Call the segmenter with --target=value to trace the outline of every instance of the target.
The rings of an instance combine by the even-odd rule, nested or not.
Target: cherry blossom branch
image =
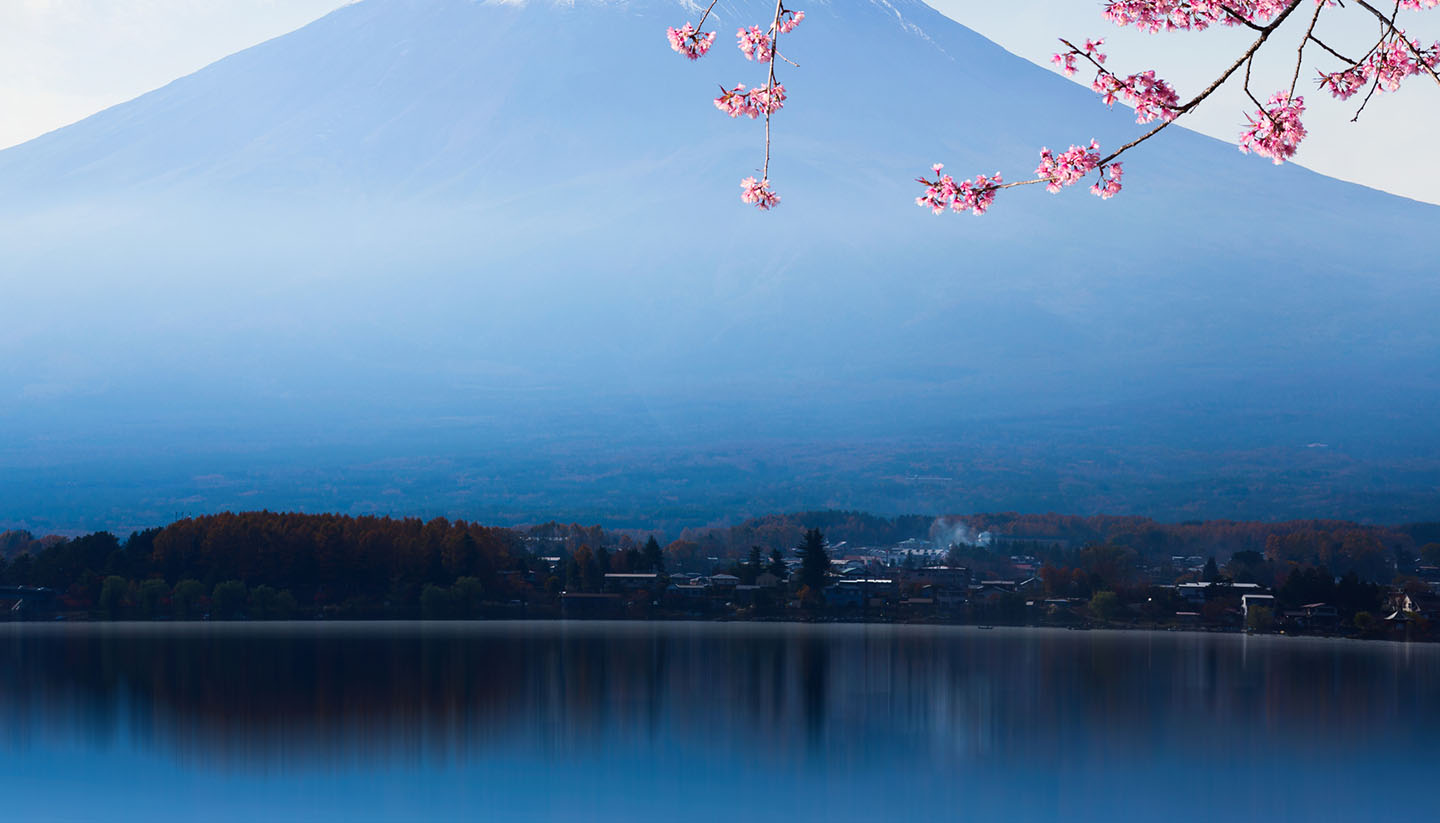
[[[1102,164],[1111,163],[1126,152],[1153,138],[1182,116],[1191,112],[1222,87],[1243,66],[1247,65],[1288,15],[1300,6],[1300,0],[1295,0],[1275,21],[1261,29],[1261,34],[1240,57],[1235,60],[1216,80],[1189,101],[1178,107],[1176,118],[1167,121],[1136,139],[1131,141],[1103,159]]]
[[[764,86],[748,89],[742,83],[731,89],[721,88],[721,95],[714,100],[715,107],[733,118],[744,116],[754,119],[764,116],[764,159],[760,180],[750,176],[741,182],[741,201],[754,205],[761,210],[768,210],[779,204],[780,198],[770,186],[769,171],[772,155],[773,115],[783,107],[786,97],[784,86],[778,81],[776,69],[778,60],[798,68],[797,64],[780,54],[778,47],[780,36],[791,32],[804,18],[804,12],[787,10],[783,0],[776,0],[775,10],[768,28],[762,32],[759,26],[738,29],[737,46],[746,59],[767,64],[767,78]],[[693,60],[703,56],[713,44],[715,33],[700,31],[701,27],[716,3],[712,2],[698,26],[687,23],[682,27],[666,29],[672,49]]]
[[[1152,33],[1180,30],[1202,31],[1214,25],[1248,28],[1257,33],[1257,38],[1204,89],[1183,104],[1173,88],[1152,70],[1121,76],[1105,66],[1104,40],[1085,40],[1083,47],[1063,38],[1059,41],[1067,50],[1052,58],[1067,75],[1073,75],[1081,58],[1096,70],[1091,86],[1108,106],[1120,99],[1133,106],[1138,124],[1161,122],[1103,157],[1096,141],[1057,153],[1043,147],[1034,178],[1005,182],[999,173],[957,182],[938,164],[932,167],[936,179],[917,178],[927,189],[916,201],[938,213],[946,209],[984,214],[1000,190],[1045,183],[1048,191],[1057,192],[1097,173],[1091,192],[1107,200],[1122,190],[1122,155],[1152,139],[1181,118],[1192,113],[1244,68],[1243,91],[1255,107],[1238,139],[1240,151],[1257,154],[1279,164],[1292,158],[1307,133],[1301,121],[1306,101],[1295,95],[1310,43],[1344,64],[1340,71],[1319,71],[1318,85],[1342,101],[1370,87],[1354,118],[1358,118],[1378,92],[1396,91],[1406,77],[1426,73],[1440,85],[1440,41],[1428,47],[1407,37],[1397,22],[1400,12],[1440,8],[1440,0],[1396,0],[1389,15],[1366,0],[1352,0],[1380,23],[1377,39],[1359,60],[1351,60],[1315,34],[1326,7],[1348,8],[1345,0],[1314,0],[1316,9],[1296,47],[1295,67],[1288,86],[1262,103],[1250,87],[1256,56],[1306,0],[1105,0],[1103,14],[1110,22]],[[754,26],[737,31],[737,45],[747,60],[768,63],[765,85],[747,90],[744,84],[722,89],[713,104],[731,117],[764,118],[764,159],[759,180],[751,176],[742,181],[742,200],[766,211],[781,201],[770,187],[774,116],[784,105],[787,95],[777,76],[777,62],[797,65],[778,51],[780,36],[791,32],[805,16],[777,2],[767,30]],[[672,48],[693,61],[708,53],[716,33],[701,31],[719,0],[711,0],[697,24],[666,30]]]
[[[1309,42],[1348,65],[1338,73],[1320,73],[1320,84],[1343,100],[1374,79],[1372,90],[1395,91],[1403,77],[1424,72],[1440,81],[1440,43],[1428,48],[1405,37],[1393,15],[1388,17],[1364,0],[1354,0],[1381,21],[1379,41],[1358,61],[1350,61],[1314,34],[1326,6],[1345,6],[1340,0],[1315,0],[1317,7],[1296,48],[1296,65],[1287,90],[1276,92],[1263,104],[1250,88],[1255,58],[1304,0],[1112,0],[1105,5],[1104,16],[1121,26],[1134,26],[1152,33],[1182,29],[1203,30],[1213,24],[1248,27],[1259,35],[1206,89],[1180,104],[1169,87],[1148,71],[1122,78],[1105,66],[1106,56],[1098,50],[1103,41],[1086,40],[1083,48],[1066,39],[1059,40],[1068,50],[1052,58],[1070,76],[1081,58],[1097,71],[1092,86],[1109,106],[1121,98],[1134,105],[1139,124],[1159,119],[1161,123],[1103,157],[1095,140],[1086,148],[1077,145],[1057,155],[1043,148],[1036,178],[1006,183],[999,173],[958,182],[934,165],[935,179],[917,178],[926,188],[916,203],[936,211],[986,213],[999,190],[1044,182],[1055,193],[1097,171],[1099,178],[1091,192],[1105,199],[1121,190],[1121,156],[1160,134],[1180,118],[1193,112],[1244,68],[1243,91],[1256,107],[1239,139],[1240,151],[1256,153],[1278,164],[1292,158],[1307,133],[1300,120],[1305,110],[1304,99],[1295,95]],[[1440,0],[1397,0],[1395,10],[1437,8]]]
[[[1403,43],[1416,58],[1419,65],[1425,69],[1438,84],[1440,84],[1440,70],[1436,66],[1404,33],[1396,27],[1394,18],[1388,18],[1381,12],[1365,0],[1355,0],[1358,6],[1370,12],[1381,21],[1382,25],[1398,40]],[[1420,9],[1422,0],[1413,0],[1411,7]],[[1437,4],[1432,1],[1426,8],[1433,8]],[[1397,15],[1401,4],[1397,2],[1396,11]]]
[[[780,24],[780,17],[783,10],[783,0],[777,0],[771,28],[772,38],[768,71],[768,78],[767,87],[773,89],[777,86],[775,68],[776,58],[779,54]],[[773,109],[766,106],[765,113],[765,159],[762,171],[762,181],[768,181],[768,173],[771,155],[771,124]]]

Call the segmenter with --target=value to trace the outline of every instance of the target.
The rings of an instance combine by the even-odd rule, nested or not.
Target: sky
[[[5,0],[0,3],[0,148],[17,144],[158,87],[236,51],[287,32],[349,2],[345,0]],[[1119,29],[1099,17],[1100,2],[1074,0],[927,0],[932,6],[1023,57],[1045,65],[1056,48],[1055,37],[1106,37],[1113,70],[1128,72],[1152,68],[1175,85],[1183,97],[1207,84],[1244,44],[1246,32],[1234,30],[1193,34],[1147,35]],[[1397,96],[1380,95],[1358,123],[1349,123],[1355,104],[1340,103],[1312,90],[1306,123],[1311,131],[1297,161],[1322,173],[1440,204],[1440,152],[1433,151],[1431,136],[1440,132],[1440,88],[1417,78]],[[1234,143],[1248,104],[1239,88],[1215,96],[1184,123],[1199,131]],[[1296,17],[1272,48],[1273,59],[1256,64],[1257,92],[1287,87],[1298,39],[1305,23]],[[1440,39],[1440,13],[1412,13],[1411,33],[1429,40]],[[1323,32],[1338,42],[1352,42],[1374,32],[1370,26],[1350,32],[1333,26]],[[1353,11],[1334,15],[1337,23],[1355,20]],[[1088,135],[1075,135],[1073,142],[1086,143]]]

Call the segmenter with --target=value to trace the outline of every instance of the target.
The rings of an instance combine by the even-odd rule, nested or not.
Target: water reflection
[[[1360,780],[1389,782],[1397,810],[1404,807],[1407,777],[1425,760],[1440,725],[1440,650],[1428,647],[1231,636],[862,626],[532,623],[488,624],[0,626],[0,764],[9,773],[46,756],[108,768],[165,769],[173,781],[206,774],[212,780],[309,772],[412,781],[407,775],[468,768],[477,779],[497,775],[497,762],[620,772],[615,804],[561,793],[510,809],[517,816],[645,814],[624,792],[654,792],[662,785],[704,788],[725,776],[830,791],[832,818],[870,813],[860,788],[886,786],[891,810],[952,810],[989,802],[1015,816],[1070,812],[1077,792],[1094,812],[1122,813],[1121,796],[1167,804],[1166,795],[1215,781],[1269,813],[1295,808],[1272,783],[1326,788],[1329,799],[1308,809],[1322,820],[1346,810],[1333,788]],[[817,807],[769,802],[745,811],[758,819]]]

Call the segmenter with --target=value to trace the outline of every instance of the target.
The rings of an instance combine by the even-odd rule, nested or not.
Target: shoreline
[[[650,619],[545,617],[541,618],[454,619],[440,620],[383,618],[371,619],[221,620],[67,620],[0,622],[0,633],[65,633],[87,629],[163,631],[174,628],[188,634],[199,628],[226,633],[264,632],[283,633],[301,629],[329,629],[348,631],[410,629],[473,630],[486,627],[501,628],[530,627],[603,628],[655,626],[674,627],[688,626],[833,627],[920,629],[983,632],[993,631],[1008,634],[1035,633],[1100,633],[1108,635],[1184,635],[1297,640],[1440,646],[1436,641],[1399,637],[1369,637],[1340,634],[1296,634],[1179,627],[1106,625],[1102,626],[1006,625],[926,621],[821,619],[811,620],[777,619],[691,619],[672,617]]]

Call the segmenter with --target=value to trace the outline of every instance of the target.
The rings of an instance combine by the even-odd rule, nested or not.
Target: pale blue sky
[[[228,54],[299,27],[349,0],[6,0],[0,4],[0,147],[16,144],[157,87]],[[1027,59],[1047,64],[1056,36],[1107,36],[1115,69],[1156,68],[1185,94],[1206,84],[1228,58],[1229,48],[1245,38],[1244,32],[1147,36],[1119,30],[1099,18],[1099,0],[926,0],[935,7]],[[1311,92],[1310,136],[1299,158],[1304,164],[1329,175],[1440,203],[1440,152],[1433,151],[1429,136],[1440,132],[1440,87],[1417,80],[1398,97],[1375,100],[1359,125],[1348,122],[1354,106]],[[1233,142],[1247,103],[1237,89],[1212,100],[1186,123],[1193,128]],[[1293,67],[1293,45],[1283,41],[1274,47],[1274,58],[1258,75],[1278,79],[1256,83],[1262,89],[1281,86]],[[1440,13],[1412,13],[1411,32],[1430,39],[1440,38]],[[1344,42],[1349,31],[1332,31],[1331,36]],[[1367,25],[1355,37],[1370,35],[1374,29]],[[1342,12],[1335,20],[1355,19]]]

